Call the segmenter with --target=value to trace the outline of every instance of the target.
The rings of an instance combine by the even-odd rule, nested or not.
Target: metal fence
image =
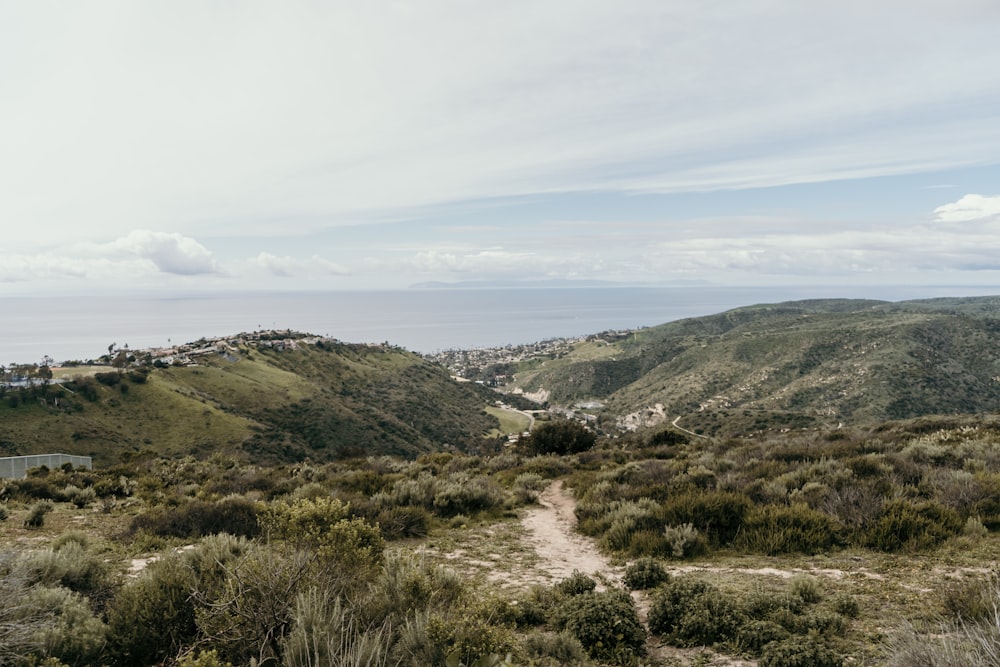
[[[61,454],[42,454],[40,455],[32,455],[0,458],[0,478],[19,478],[24,477],[29,469],[45,466],[51,469],[59,468],[69,462],[74,468],[82,467],[92,471],[92,458],[88,456],[80,456]]]

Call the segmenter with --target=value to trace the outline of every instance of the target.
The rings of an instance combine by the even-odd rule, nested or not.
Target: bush
[[[377,524],[385,540],[393,540],[424,537],[428,534],[430,517],[426,510],[420,507],[404,506],[395,506],[377,511],[372,518],[372,522]]]
[[[548,454],[565,455],[579,453],[589,450],[596,443],[596,436],[584,426],[574,421],[555,421],[539,424],[526,439],[525,437],[521,442],[528,452],[535,455],[543,455]]]
[[[110,575],[110,566],[103,558],[88,551],[86,546],[76,541],[70,541],[54,545],[52,549],[25,552],[18,563],[18,567],[30,582],[48,586],[62,586],[76,592],[88,594],[97,592],[106,586]]]
[[[670,636],[671,641],[683,646],[709,645],[734,639],[745,618],[735,602],[716,588],[700,580],[687,577],[679,577],[671,580],[654,599],[649,614],[650,629],[655,632]]]
[[[890,552],[908,549],[921,549],[935,545],[960,532],[964,524],[956,512],[933,501],[913,504],[905,500],[898,500],[885,504],[882,515],[865,530],[862,536],[862,544],[868,547]]]
[[[811,575],[801,573],[793,576],[789,583],[792,594],[798,596],[805,604],[812,604],[818,602],[822,599],[822,586],[819,580],[815,577]]]
[[[93,487],[80,488],[74,485],[68,485],[61,491],[64,498],[78,508],[82,509],[88,506],[96,497],[96,493]]]
[[[41,528],[44,524],[44,519],[47,514],[53,510],[53,504],[45,499],[36,503],[30,508],[24,523],[25,528]]]
[[[153,535],[186,538],[197,538],[209,535],[224,533],[246,537],[254,537],[260,534],[257,515],[258,507],[253,501],[240,497],[232,497],[216,502],[192,500],[173,508],[157,507],[150,511],[135,517],[130,526],[130,533],[143,531]]]
[[[580,571],[574,571],[571,576],[555,584],[555,589],[561,593],[568,596],[573,596],[580,595],[592,592],[596,589],[596,581]]]
[[[669,546],[671,555],[676,559],[693,558],[702,555],[708,550],[708,542],[691,523],[686,523],[679,526],[667,526],[664,530],[664,539]]]
[[[554,634],[535,631],[528,634],[523,640],[522,645],[532,665],[559,667],[566,665],[584,666],[588,664],[588,654],[582,644],[574,635],[565,631]]]
[[[196,632],[195,609],[191,594],[197,584],[192,570],[184,565],[180,557],[168,556],[149,565],[138,578],[128,583],[120,589],[107,611],[108,643],[107,651],[113,665],[151,665],[173,656],[194,637]]]
[[[812,554],[830,549],[842,543],[842,529],[839,523],[829,516],[804,504],[788,506],[779,506],[771,505],[758,508],[747,517],[739,537],[734,543],[737,548],[756,553],[775,555],[786,553],[803,553]]]
[[[737,634],[736,640],[738,648],[754,656],[759,656],[764,648],[770,643],[784,640],[792,636],[788,630],[776,622],[765,620],[751,620],[742,625]]]
[[[644,654],[646,633],[640,621],[633,601],[626,591],[610,590],[600,593],[586,593],[568,598],[560,611],[560,618],[565,629],[574,635],[593,658],[625,665],[636,657]]]
[[[690,524],[701,532],[713,546],[719,546],[730,543],[740,531],[746,516],[753,506],[749,498],[739,493],[710,491],[708,492],[689,492],[672,495],[665,500],[659,511],[660,525],[677,525]]]
[[[42,656],[56,659],[66,665],[98,664],[98,657],[105,644],[105,626],[92,612],[86,600],[78,594],[63,588],[40,587],[31,589],[27,602],[31,607],[46,614],[51,622],[38,636]]]
[[[814,638],[809,636],[796,636],[772,643],[764,647],[761,657],[758,663],[759,667],[842,667],[843,662],[834,652]]]
[[[498,505],[502,505],[504,499],[502,491],[493,480],[481,477],[472,479],[468,479],[465,475],[455,475],[456,479],[450,479],[443,483],[433,497],[432,504],[434,511],[441,516],[449,517],[461,514],[471,515],[477,512],[490,509]]]
[[[648,590],[667,582],[671,577],[659,562],[651,558],[641,558],[626,567],[623,582],[630,590]]]

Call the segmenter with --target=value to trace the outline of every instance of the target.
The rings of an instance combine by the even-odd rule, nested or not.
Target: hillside
[[[351,456],[391,454],[407,457],[449,446],[464,448],[481,444],[483,435],[499,426],[497,419],[483,411],[491,402],[490,393],[475,384],[454,382],[445,370],[403,350],[387,346],[352,345],[329,341],[285,350],[264,347],[203,356],[193,366],[170,366],[119,373],[112,370],[90,377],[78,377],[63,387],[51,386],[23,392],[9,390],[0,405],[0,452],[4,455],[56,452],[93,456],[100,463],[116,462],[129,453],[152,450],[162,455],[245,454],[257,461],[331,460]]]
[[[526,392],[546,392],[551,403],[566,405],[584,401],[600,401],[605,422],[616,420],[619,426],[637,427],[681,418],[681,426],[704,433],[731,433],[845,423],[861,423],[934,414],[995,412],[1000,406],[1000,298],[940,299],[894,303],[862,300],[821,300],[750,306],[712,316],[683,320],[634,332],[631,336],[607,343],[595,339],[579,344],[560,358],[521,363],[516,374],[516,387]]]

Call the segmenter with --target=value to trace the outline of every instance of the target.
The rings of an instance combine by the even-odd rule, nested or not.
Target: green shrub
[[[963,523],[957,512],[932,501],[913,504],[905,500],[897,500],[886,504],[883,508],[883,514],[863,531],[861,540],[863,545],[875,549],[891,552],[907,549],[915,550],[933,546],[958,533],[963,528]]]
[[[107,612],[107,652],[112,664],[124,666],[156,664],[165,658],[173,656],[194,637],[197,629],[195,621],[195,607],[191,594],[197,584],[194,573],[184,565],[181,558],[170,555],[150,564],[139,577],[123,586],[112,601]]]
[[[575,569],[571,576],[555,584],[555,589],[561,593],[568,596],[574,596],[589,593],[594,591],[596,587],[596,580]]]
[[[770,505],[758,508],[748,515],[738,538],[733,544],[736,548],[755,553],[774,555],[789,553],[803,553],[812,554],[828,550],[842,544],[842,528],[836,520],[827,515],[804,504],[788,506]]]
[[[568,632],[550,633],[535,631],[525,636],[522,645],[524,651],[533,665],[540,667],[560,667],[565,665],[584,666],[589,664],[588,653],[578,638]]]
[[[708,551],[708,542],[693,524],[686,523],[679,526],[667,526],[663,532],[663,536],[670,549],[670,555],[678,559],[699,557]]]
[[[52,548],[42,550],[25,552],[18,563],[18,569],[23,572],[29,581],[46,586],[63,586],[73,591],[87,594],[94,593],[106,587],[110,574],[110,567],[104,558],[89,552],[87,547],[76,541],[55,542]]]
[[[789,586],[792,594],[798,596],[805,604],[811,604],[819,602],[823,598],[821,582],[814,576],[802,573],[793,576],[789,582]]]
[[[669,581],[670,577],[666,570],[657,560],[650,558],[641,558],[626,567],[623,582],[630,590],[649,590]]]
[[[80,488],[74,485],[68,485],[63,489],[62,494],[66,501],[71,503],[78,508],[82,509],[88,506],[96,497],[96,493],[93,487]]]
[[[759,656],[764,648],[770,643],[784,640],[792,636],[788,630],[776,622],[765,620],[750,620],[742,625],[737,633],[736,640],[737,647],[753,656]]]
[[[592,658],[625,664],[644,654],[646,633],[640,621],[633,600],[626,591],[610,590],[600,593],[585,593],[568,598],[560,611],[561,625],[578,639]]]
[[[232,667],[231,664],[220,659],[216,650],[210,650],[206,651],[200,651],[188,654],[180,658],[176,663],[176,667]]]
[[[520,444],[530,453],[536,455],[543,455],[550,454],[563,455],[579,453],[590,449],[596,443],[596,436],[584,426],[574,421],[553,421],[540,424],[536,426],[529,436],[521,440]]]
[[[23,525],[27,528],[39,528],[43,526],[45,516],[54,509],[52,503],[47,500],[42,500],[35,503],[29,510]]]
[[[54,658],[67,665],[97,664],[98,657],[105,644],[105,625],[93,614],[87,601],[80,595],[64,588],[34,587],[28,594],[27,605],[43,613],[50,619],[50,623],[37,636],[43,657]]]
[[[159,506],[134,518],[130,526],[130,533],[134,534],[141,531],[154,535],[169,537],[194,538],[223,533],[246,537],[253,537],[260,534],[257,515],[258,507],[252,500],[237,496],[214,502],[198,500],[191,500],[172,508]]]
[[[734,639],[738,630],[745,620],[744,614],[731,598],[706,582],[692,577],[676,577],[659,590],[652,603],[649,613],[649,624],[652,631],[662,635],[668,635],[671,641],[683,646],[709,645]]]
[[[846,593],[837,596],[833,601],[834,609],[836,612],[847,618],[857,618],[860,613],[860,607],[856,599],[851,595]]]
[[[843,663],[840,657],[822,643],[810,636],[796,636],[768,644],[763,650],[758,663],[759,667],[842,667]]]
[[[385,540],[393,540],[424,537],[428,534],[430,518],[429,513],[421,507],[405,506],[393,506],[376,511],[372,517],[372,522],[378,526]]]
[[[719,546],[730,543],[740,531],[746,516],[752,508],[751,499],[740,493],[713,491],[705,492],[688,492],[672,495],[665,500],[659,510],[660,525],[676,525],[690,524],[701,532],[713,546]]]
[[[441,484],[433,497],[432,504],[434,512],[442,516],[449,517],[461,514],[469,515],[504,504],[504,494],[497,484],[491,479],[480,477],[471,479],[463,475],[456,475],[455,479],[451,479]]]

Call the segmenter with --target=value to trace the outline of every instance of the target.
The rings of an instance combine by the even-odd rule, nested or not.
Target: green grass
[[[529,417],[521,412],[491,406],[486,408],[486,412],[496,417],[500,423],[500,427],[489,433],[489,437],[495,437],[499,435],[504,435],[520,433],[527,431],[530,425],[531,421]]]

